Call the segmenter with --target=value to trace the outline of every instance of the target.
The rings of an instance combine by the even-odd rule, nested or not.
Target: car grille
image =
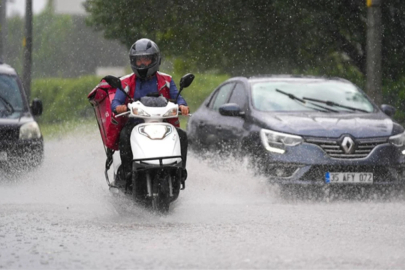
[[[7,141],[14,141],[18,139],[19,135],[19,130],[14,128],[15,129],[7,129],[3,128],[5,129],[0,129],[0,140],[2,141],[6,140]]]
[[[331,158],[346,159],[364,158],[368,156],[373,149],[377,146],[382,144],[387,143],[388,139],[384,137],[385,138],[379,138],[359,139],[353,140],[355,144],[354,147],[354,151],[351,153],[345,153],[345,152],[341,144],[341,139],[316,138],[307,138],[304,140],[308,143],[315,144],[322,148]]]

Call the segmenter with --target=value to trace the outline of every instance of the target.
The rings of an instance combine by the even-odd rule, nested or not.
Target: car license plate
[[[337,172],[327,172],[325,175],[325,183],[331,184],[338,183],[336,184],[345,183],[355,183],[372,184],[373,182],[373,173],[366,173],[368,172],[360,173],[359,173]]]
[[[7,152],[2,151],[1,153],[0,151],[0,161],[7,161]]]

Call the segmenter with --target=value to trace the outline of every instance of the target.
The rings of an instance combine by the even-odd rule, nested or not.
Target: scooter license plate
[[[351,183],[368,184],[372,184],[373,182],[373,173],[364,172],[360,173],[335,172],[327,172],[325,175],[325,183],[332,184],[340,184]]]

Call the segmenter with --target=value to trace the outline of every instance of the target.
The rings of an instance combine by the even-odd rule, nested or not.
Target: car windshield
[[[263,111],[313,111],[336,112],[374,112],[374,107],[372,104],[360,90],[354,85],[346,82],[336,81],[314,80],[268,81],[261,80],[252,82],[252,98],[254,108]]]
[[[22,111],[24,107],[20,89],[17,80],[15,76],[6,75],[4,74],[0,74],[0,116],[9,115],[15,112]]]

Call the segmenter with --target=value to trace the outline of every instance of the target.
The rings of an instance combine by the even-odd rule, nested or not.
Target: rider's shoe
[[[127,181],[132,181],[132,172],[124,170],[123,167],[120,167],[118,171],[118,178],[121,180],[119,181],[129,182]]]
[[[124,179],[128,182],[132,182],[132,173],[130,172],[125,172],[124,175]]]

